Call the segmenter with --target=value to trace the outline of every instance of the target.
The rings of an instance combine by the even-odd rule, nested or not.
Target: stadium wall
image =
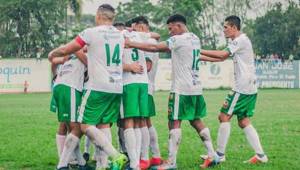
[[[291,61],[282,62],[279,60],[270,60],[266,61],[256,61],[256,65],[257,83],[260,88],[300,88],[300,62],[299,60],[291,62]],[[202,86],[207,89],[232,87],[233,81],[233,60],[228,60],[219,63],[201,62],[200,69],[200,75],[202,82]],[[158,67],[158,73],[156,79],[156,90],[169,90],[171,85],[171,59],[160,59]]]
[[[48,60],[44,59],[40,60],[34,59],[0,59],[0,93],[9,93],[32,92],[49,92],[51,89],[51,74],[50,64]]]
[[[18,93],[26,91],[29,92],[51,92],[51,74],[50,63],[45,59],[40,60],[32,59],[0,59],[0,93]],[[300,88],[300,62],[298,61],[289,62],[271,61],[256,61],[256,72],[258,80],[258,84],[260,88]],[[201,82],[203,87],[207,89],[222,88],[231,87],[233,82],[233,64],[232,60],[226,60],[228,61],[217,63],[201,62],[200,69]],[[161,59],[159,61],[156,79],[156,90],[169,90],[171,85],[171,59]]]

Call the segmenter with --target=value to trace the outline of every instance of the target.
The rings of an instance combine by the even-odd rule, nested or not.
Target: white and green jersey
[[[147,52],[145,52],[146,59],[149,59],[152,63],[152,67],[150,71],[148,73],[149,84],[148,85],[148,94],[153,95],[155,90],[155,78],[157,71],[158,62],[159,58],[159,53]],[[157,44],[157,41],[155,39],[151,38],[147,40],[147,42],[153,44]]]
[[[134,48],[126,48],[124,51],[123,63],[126,64],[131,64],[135,62],[137,62],[144,68],[144,72],[142,74],[138,74],[130,72],[124,72],[123,75],[123,84],[125,85],[133,83],[148,83],[148,78],[146,68],[145,52],[141,50]],[[128,32],[126,29],[124,32],[123,30],[123,35],[128,38],[129,38],[130,41],[140,42],[144,42],[148,39],[150,38],[148,33],[132,31],[133,32]]]
[[[124,38],[120,31],[114,27],[109,25],[96,26],[98,27],[90,28],[86,29],[77,36],[76,41],[82,46],[87,45],[88,66],[88,70],[89,80],[87,83],[86,87],[88,90],[92,90],[111,93],[122,93],[122,74],[123,70],[122,63],[122,58],[124,47]]]
[[[199,68],[200,66],[200,41],[198,37],[192,33],[188,32],[180,35],[176,35],[171,37],[167,41],[168,46],[171,51],[172,71],[172,77],[171,92],[184,95],[202,95],[202,86],[200,80]]]
[[[84,64],[75,56],[71,55],[68,61],[67,61],[59,67],[57,73],[57,77],[55,81],[54,86],[58,85],[59,84],[63,84],[70,87],[74,88],[79,91],[82,91],[83,87],[84,79],[84,72],[86,68]]]
[[[257,87],[256,80],[254,55],[251,42],[248,37],[244,34],[242,34],[238,36],[238,37],[231,41],[229,41],[228,48],[227,48],[233,57],[234,67],[234,84],[233,91],[244,94],[253,94],[257,93]]]

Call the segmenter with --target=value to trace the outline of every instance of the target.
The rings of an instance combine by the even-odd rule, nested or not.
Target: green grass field
[[[255,114],[252,121],[260,136],[263,147],[270,160],[268,164],[260,165],[249,165],[241,163],[245,160],[251,157],[254,153],[247,142],[245,137],[243,131],[238,128],[236,118],[232,118],[232,129],[230,138],[227,149],[227,161],[212,169],[259,169],[282,170],[300,169],[300,90],[273,89],[271,90],[260,90]],[[28,170],[54,170],[57,162],[57,155],[55,141],[55,136],[57,125],[56,115],[48,111],[50,96],[49,92],[42,94],[0,94],[0,170],[13,170],[17,169]],[[203,145],[195,131],[194,131],[186,121],[182,126],[183,132],[182,141],[178,156],[178,170],[198,170],[200,164],[199,155],[205,153]],[[158,131],[161,151],[165,159],[167,155],[167,141],[168,137],[167,120],[167,106],[168,92],[157,92],[155,96],[156,104],[158,115],[154,119],[154,124]],[[210,129],[215,146],[218,127],[217,115],[228,90],[205,90],[204,94],[208,107],[208,116],[203,120]],[[115,127],[113,133],[116,134]]]

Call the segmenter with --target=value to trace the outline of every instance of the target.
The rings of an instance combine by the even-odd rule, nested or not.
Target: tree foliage
[[[246,32],[250,32],[249,35],[253,42],[255,50],[258,55],[265,56],[273,54],[277,54],[283,58],[286,59],[292,54],[299,59],[300,51],[300,9],[298,5],[294,2],[290,2],[288,7],[284,10],[281,3],[276,4],[272,9],[267,12],[264,16],[256,18],[249,27],[248,31]]]
[[[61,0],[57,1],[49,0],[41,0],[37,1],[33,0],[12,0],[8,1],[2,0],[0,2],[0,55],[6,57],[35,57],[38,52],[43,52],[42,56],[45,57],[49,50],[65,41],[67,37],[66,31],[68,22],[66,22],[67,18],[67,8],[69,7],[76,15],[74,16],[79,16],[81,1],[79,0]]]

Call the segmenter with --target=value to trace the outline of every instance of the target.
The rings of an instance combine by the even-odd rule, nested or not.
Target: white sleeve
[[[89,45],[91,41],[90,30],[91,29],[86,29],[80,33],[76,38],[76,41],[83,46],[85,45]]]
[[[166,41],[167,43],[167,45],[170,50],[171,50],[175,49],[176,45],[176,38],[175,37],[171,37]]]
[[[227,47],[232,55],[238,51],[240,48],[241,50],[241,45],[242,45],[240,41],[232,40],[234,41],[232,41],[228,43],[228,47]]]

